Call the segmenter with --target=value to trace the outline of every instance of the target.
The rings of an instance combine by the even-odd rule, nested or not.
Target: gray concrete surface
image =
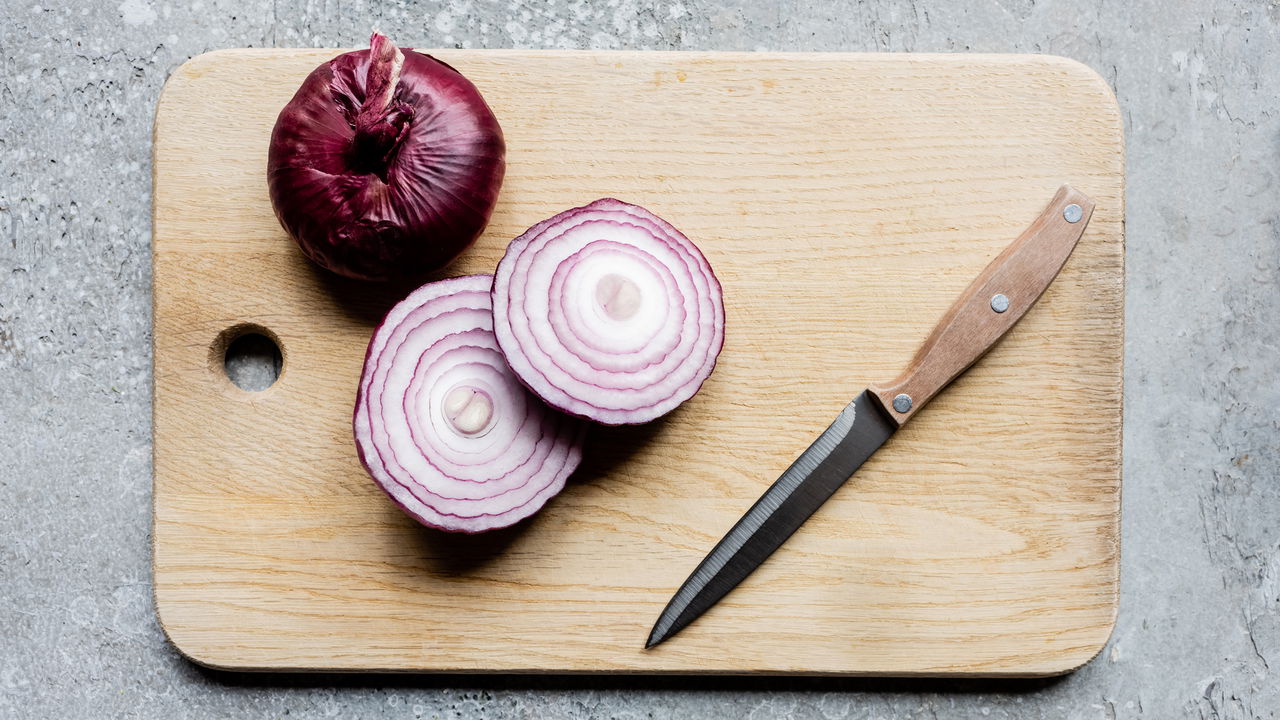
[[[1276,372],[1280,328],[1280,71],[1280,3],[1270,0],[1036,2],[1032,0],[822,2],[818,0],[680,0],[387,2],[312,0],[304,2],[5,0],[0,4],[0,718],[180,717],[805,718],[951,717],[1034,718],[1255,718],[1280,714],[1280,581],[1280,380]],[[1093,663],[1059,682],[1014,682],[655,679],[240,677],[199,671],[168,647],[155,621],[149,587],[150,458],[149,152],[153,106],[167,73],[196,53],[234,46],[348,46],[360,43],[372,25],[416,46],[603,48],[1045,52],[1078,58],[1112,82],[1124,110],[1128,146],[1128,265],[1123,573],[1121,618],[1109,646]]]

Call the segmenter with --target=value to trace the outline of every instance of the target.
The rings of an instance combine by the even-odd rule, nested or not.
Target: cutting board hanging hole
[[[216,337],[211,347],[210,365],[213,372],[226,378],[240,390],[255,393],[261,392],[273,386],[282,374],[284,362],[284,355],[279,338],[275,333],[260,325],[252,323],[240,323],[224,330]]]

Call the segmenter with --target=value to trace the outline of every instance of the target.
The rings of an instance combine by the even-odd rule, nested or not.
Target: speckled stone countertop
[[[1032,0],[935,1],[677,0],[387,2],[320,0],[294,2],[8,1],[0,5],[0,718],[394,717],[401,718],[821,718],[930,717],[1057,718],[1268,718],[1280,709],[1280,557],[1280,71],[1280,5],[1274,0],[1036,2]],[[1125,119],[1128,170],[1125,470],[1121,611],[1112,640],[1097,660],[1064,679],[1016,682],[912,680],[246,676],[205,671],[183,660],[165,640],[156,620],[150,592],[150,132],[157,95],[167,75],[186,59],[210,49],[244,46],[352,46],[362,42],[371,26],[417,46],[769,50],[1040,52],[1070,56],[1096,68],[1115,88]]]

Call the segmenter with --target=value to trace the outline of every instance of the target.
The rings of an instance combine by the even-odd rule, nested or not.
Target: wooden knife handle
[[[988,351],[1026,312],[1039,298],[1057,275],[1072,252],[1090,219],[1095,204],[1082,193],[1064,184],[1041,215],[1009,246],[982,271],[941,319],[903,373],[890,383],[869,388],[898,426],[903,425],[941,390]]]

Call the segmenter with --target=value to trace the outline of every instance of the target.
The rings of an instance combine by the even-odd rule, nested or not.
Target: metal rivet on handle
[[[1070,223],[1075,223],[1082,219],[1083,212],[1081,206],[1073,203],[1069,205],[1064,209],[1063,216],[1066,221]]]
[[[990,305],[992,310],[997,313],[1003,313],[1009,308],[1009,299],[1003,294],[998,293],[991,298]]]
[[[912,398],[906,393],[896,395],[892,402],[894,410],[900,413],[905,413],[910,411],[912,406]]]

